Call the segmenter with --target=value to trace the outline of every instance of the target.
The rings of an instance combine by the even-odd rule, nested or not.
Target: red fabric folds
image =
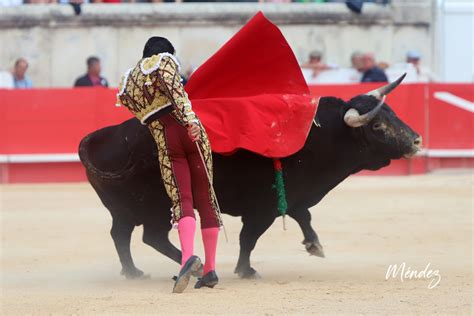
[[[240,148],[246,149],[265,156],[275,158],[283,157],[293,154],[303,146],[310,129],[317,107],[316,99],[311,97],[297,61],[290,47],[279,29],[262,15],[258,13],[218,51],[201,66],[196,71],[189,80],[186,87],[194,109],[205,127],[209,137],[213,151],[220,153],[231,153]]]

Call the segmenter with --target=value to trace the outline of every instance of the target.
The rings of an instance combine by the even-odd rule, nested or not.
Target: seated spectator
[[[313,77],[315,77],[322,71],[331,69],[332,67],[322,62],[322,53],[319,51],[314,50],[310,52],[309,57],[309,61],[305,63],[300,67],[304,68],[308,68],[313,70]]]
[[[364,68],[364,55],[363,53],[359,51],[356,51],[352,53],[351,58],[351,62],[352,68],[353,68],[359,72],[363,72]]]
[[[407,73],[404,82],[407,83],[424,82],[435,81],[436,77],[428,68],[421,66],[421,54],[416,51],[407,51],[406,58],[405,62],[396,63],[386,70],[387,75],[390,81],[394,78],[398,78],[401,74]]]
[[[328,65],[329,69],[319,72],[318,76],[313,78],[313,72],[311,68],[302,68],[302,71],[307,84],[311,85],[314,84],[340,84],[355,83],[359,83],[361,79],[362,73],[364,71],[363,62],[363,53],[356,51],[351,55],[351,67],[343,68],[336,65]]]
[[[14,85],[14,88],[19,89],[25,89],[32,88],[32,82],[26,75],[26,74],[28,67],[28,62],[23,58],[18,58],[14,64],[14,68],[12,73]]]
[[[426,82],[435,80],[434,76],[435,77],[429,69],[425,67],[421,66],[421,55],[418,51],[412,50],[411,50],[407,52],[406,59],[406,64],[410,64],[414,67],[416,71],[417,81],[420,82]]]
[[[301,65],[302,71],[307,83],[312,83],[319,76],[321,72],[337,68],[337,65],[329,65],[322,62],[322,53],[316,50],[309,53],[309,61]]]
[[[376,66],[374,55],[371,53],[366,53],[363,57],[363,74],[361,80],[361,82],[388,82],[388,79],[384,71],[380,68]]]
[[[108,87],[108,83],[106,79],[100,76],[101,72],[101,63],[98,57],[91,56],[87,60],[87,73],[83,76],[78,78],[75,82],[74,87],[93,87],[97,86]]]
[[[349,78],[349,82],[355,82],[353,83],[360,82],[361,80],[362,74],[364,70],[364,62],[363,58],[364,54],[362,52],[358,51],[354,51],[351,55],[351,67],[352,71],[350,74]]]

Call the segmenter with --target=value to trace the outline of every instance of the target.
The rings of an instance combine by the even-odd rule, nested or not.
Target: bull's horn
[[[371,91],[366,94],[370,95],[375,97],[380,100],[383,96],[387,95],[392,91],[402,82],[406,75],[406,73],[405,73],[393,82],[386,85],[377,89]]]
[[[375,108],[373,109],[369,112],[365,114],[361,115],[359,113],[356,109],[352,108],[348,110],[344,116],[344,120],[347,125],[354,128],[363,126],[369,123],[377,114],[383,105],[385,100],[386,95],[383,95],[382,98]]]

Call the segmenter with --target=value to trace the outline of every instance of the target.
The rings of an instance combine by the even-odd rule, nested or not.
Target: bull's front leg
[[[299,225],[304,235],[304,239],[302,243],[310,255],[314,255],[320,257],[325,257],[322,245],[320,244],[318,236],[314,230],[311,226],[311,214],[308,208],[298,208],[293,211],[287,214],[294,219]]]
[[[121,274],[125,276],[128,279],[132,279],[139,278],[143,277],[144,273],[140,270],[135,267],[133,260],[131,255],[130,246],[131,235],[134,229],[134,224],[126,221],[115,218],[113,218],[113,222],[111,231],[111,235],[115,245],[122,267]]]
[[[156,250],[176,262],[180,264],[181,262],[181,251],[172,244],[169,239],[169,235],[170,227],[165,227],[162,225],[157,225],[154,223],[144,223],[143,242],[154,248]]]
[[[240,276],[238,277],[250,279],[260,277],[256,270],[251,267],[250,262],[250,255],[255,246],[258,239],[271,225],[275,221],[276,216],[270,212],[270,214],[264,214],[261,218],[244,216],[242,218],[243,226],[240,235],[240,252],[238,262],[234,272]]]

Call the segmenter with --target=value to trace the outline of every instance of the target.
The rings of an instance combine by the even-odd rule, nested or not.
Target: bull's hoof
[[[121,272],[121,275],[123,275],[127,278],[125,279],[146,279],[150,278],[150,275],[146,274],[144,274],[144,272],[136,268],[130,269],[125,269],[123,268]]]
[[[257,271],[251,267],[243,268],[239,268],[237,267],[234,271],[234,273],[238,274],[239,277],[243,279],[260,279],[261,277]]]
[[[325,258],[325,256],[323,248],[321,244],[317,241],[310,242],[304,241],[303,242],[303,243],[305,246],[307,252],[311,255],[317,256],[323,258]]]

